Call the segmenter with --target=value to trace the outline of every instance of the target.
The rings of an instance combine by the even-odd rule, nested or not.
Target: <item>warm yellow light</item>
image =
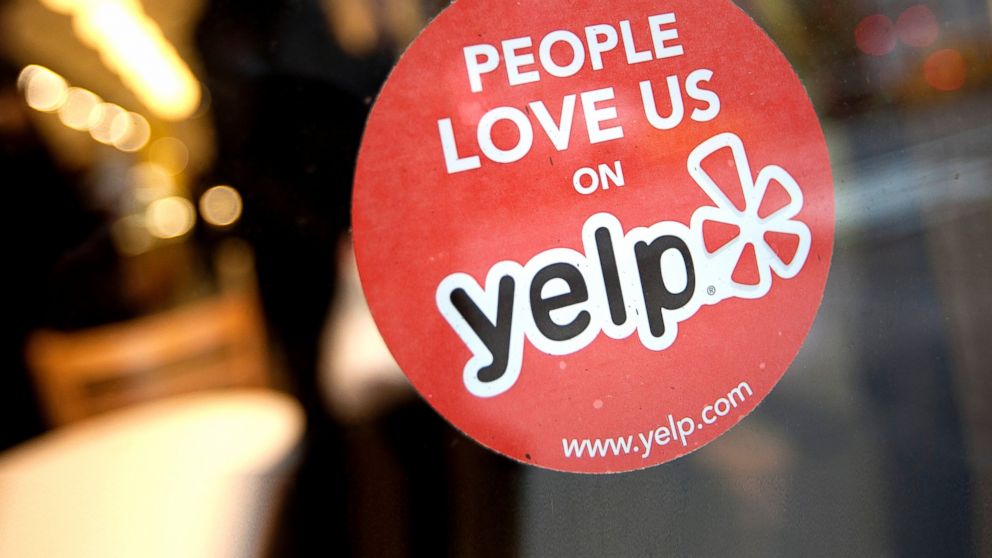
[[[111,128],[114,121],[119,115],[126,114],[126,110],[116,104],[104,102],[97,105],[91,112],[87,124],[90,134],[95,140],[108,145],[112,144]]]
[[[164,239],[168,239],[180,237],[188,233],[192,228],[195,222],[195,212],[192,202],[177,195],[153,201],[146,210],[145,217],[145,223],[148,230],[153,236]]]
[[[201,215],[206,222],[217,227],[225,227],[234,223],[240,218],[243,206],[241,196],[234,188],[226,185],[220,185],[209,188],[201,197],[199,203]]]
[[[145,220],[144,216],[140,215],[129,215],[115,222],[112,226],[111,231],[113,240],[115,245],[122,254],[134,256],[143,253],[150,249],[152,245],[152,239],[146,226]]]
[[[112,122],[110,130],[110,135],[113,145],[122,151],[129,152],[138,151],[146,145],[150,137],[150,125],[144,117],[136,113],[128,112],[116,115]]]
[[[34,73],[40,70],[49,70],[39,65],[31,64],[23,68],[19,74],[17,81],[17,86],[19,90],[24,91],[27,85]]]
[[[126,111],[115,114],[111,122],[108,136],[113,144],[130,135],[131,129],[135,126],[135,122],[130,113]]]
[[[162,137],[153,142],[149,148],[148,153],[150,160],[160,165],[170,173],[175,175],[185,170],[189,159],[189,151],[185,144],[181,141],[173,137]]]
[[[150,162],[146,162],[133,166],[129,172],[129,180],[134,189],[135,199],[140,203],[149,203],[155,200],[173,195],[176,185],[171,175],[160,165]]]
[[[96,106],[103,102],[97,95],[85,89],[77,87],[70,87],[67,91],[67,95],[66,100],[59,110],[59,117],[62,123],[73,129],[83,131],[88,129],[90,115]]]
[[[41,0],[42,4],[49,9],[58,13],[71,14],[79,4],[81,4],[80,0]]]
[[[330,21],[330,26],[336,40],[347,53],[357,56],[367,55],[375,46],[379,38],[379,27],[376,20],[375,7],[368,1],[349,1],[321,0]]]
[[[122,82],[158,117],[168,120],[180,120],[190,117],[199,106],[201,94],[200,85],[173,45],[165,38],[157,24],[146,15],[138,2],[131,0],[42,0],[45,5],[54,11],[73,15],[73,29],[82,42],[99,51],[102,61],[121,78]]]
[[[63,77],[45,67],[34,65],[29,65],[23,69],[18,78],[18,84],[22,89],[27,103],[32,109],[48,112],[58,110],[66,102],[68,85]]]
[[[151,128],[146,118],[139,114],[127,111],[116,104],[104,102],[94,92],[78,87],[69,87],[64,78],[43,66],[29,65],[22,70],[18,78],[18,84],[23,91],[29,106],[41,111],[58,111],[59,119],[68,127],[81,131],[88,130],[94,139],[105,144],[112,145],[125,152],[134,152],[143,148],[150,140]]]

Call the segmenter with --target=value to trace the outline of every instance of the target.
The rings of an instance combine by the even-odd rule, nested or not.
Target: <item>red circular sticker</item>
[[[811,103],[787,60],[752,20],[727,0],[593,2],[460,0],[440,15],[408,49],[388,80],[369,117],[356,172],[353,219],[358,266],[371,311],[388,347],[417,390],[450,422],[480,443],[519,461],[557,470],[594,473],[626,471],[663,463],[702,447],[741,420],[769,393],[798,352],[820,304],[831,258],[834,229],[833,185],[824,138]]]

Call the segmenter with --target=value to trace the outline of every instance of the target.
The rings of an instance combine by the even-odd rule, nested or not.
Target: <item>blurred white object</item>
[[[338,418],[348,421],[357,421],[374,415],[394,401],[412,395],[412,388],[388,350],[371,315],[362,290],[351,241],[347,238],[339,247],[339,288],[325,327],[322,344],[321,379],[325,399]]]
[[[55,431],[0,456],[0,556],[24,558],[45,557],[207,557],[211,558],[257,556],[260,552],[280,490],[291,471],[292,458],[302,435],[304,420],[300,406],[289,397],[272,391],[243,390],[200,393],[167,399],[85,420]]]

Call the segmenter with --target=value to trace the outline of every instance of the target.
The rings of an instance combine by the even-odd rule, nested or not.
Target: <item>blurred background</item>
[[[669,464],[636,473],[589,478],[523,466],[485,450],[450,427],[415,395],[381,343],[361,296],[348,236],[352,170],[366,114],[397,55],[446,3],[428,0],[0,0],[0,180],[3,184],[4,330],[0,388],[0,557],[167,556],[992,556],[992,102],[992,1],[747,0],[739,3],[780,46],[805,83],[824,127],[836,176],[837,234],[834,262],[820,314],[799,356],[777,388],[749,419],[704,449]]]

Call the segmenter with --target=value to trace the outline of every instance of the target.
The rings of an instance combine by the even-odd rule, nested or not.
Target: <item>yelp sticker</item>
[[[357,165],[353,209],[354,242],[360,275],[374,319],[394,357],[420,394],[452,424],[482,444],[519,461],[562,471],[597,473],[626,471],[657,465],[698,449],[739,422],[770,392],[799,351],[819,307],[830,264],[834,230],[833,185],[824,137],[806,93],[787,61],[754,22],[729,2],[508,2],[460,0],[440,15],[408,49],[391,75],[371,112]]]

